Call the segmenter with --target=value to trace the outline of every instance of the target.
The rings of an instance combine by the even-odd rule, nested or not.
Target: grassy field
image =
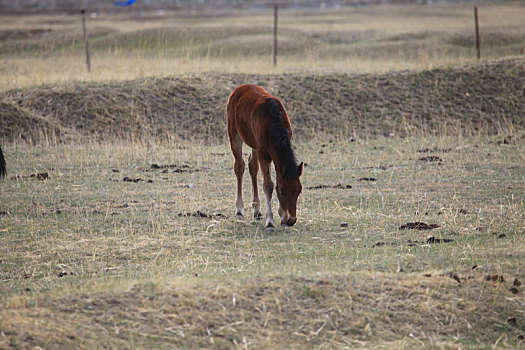
[[[299,222],[292,228],[282,228],[271,234],[264,232],[263,222],[233,219],[234,183],[231,154],[226,146],[195,146],[188,144],[118,144],[102,143],[43,147],[16,145],[7,148],[11,178],[1,184],[0,279],[0,347],[14,348],[183,347],[249,348],[438,347],[455,348],[495,346],[505,348],[522,347],[525,330],[524,294],[525,248],[525,137],[375,139],[350,141],[323,139],[297,143],[298,158],[307,163],[298,210]],[[440,226],[431,230],[401,229],[403,224],[417,222]]]
[[[123,12],[116,14],[100,13],[88,21],[92,59],[92,73],[87,73],[84,61],[84,45],[80,16],[64,15],[0,16],[0,90],[75,80],[84,81],[102,81],[191,74],[206,72],[247,73],[322,72],[384,72],[403,69],[420,70],[472,62],[476,60],[472,3],[427,6],[379,6],[316,10],[284,10],[280,12],[279,32],[278,67],[272,67],[273,15],[271,11],[204,13],[190,14],[183,12],[152,13],[144,15]],[[483,59],[523,54],[525,34],[525,8],[523,1],[479,5],[482,51]]]

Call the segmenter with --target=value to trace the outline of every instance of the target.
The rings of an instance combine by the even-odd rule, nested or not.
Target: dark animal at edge
[[[4,157],[1,146],[0,147],[0,179],[6,176],[7,175],[5,158]]]

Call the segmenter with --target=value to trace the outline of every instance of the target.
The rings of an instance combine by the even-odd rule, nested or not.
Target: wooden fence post
[[[89,46],[87,29],[86,24],[85,11],[83,8],[81,11],[82,17],[82,21],[83,31],[85,42],[86,62],[88,72],[90,72],[91,68],[90,57]]]
[[[273,66],[276,67],[277,63],[277,45],[278,41],[277,36],[278,16],[278,5],[276,2],[274,5],[274,37],[273,56]]]
[[[475,25],[476,43],[477,57],[479,61],[481,59],[480,44],[479,28],[478,15],[478,10],[476,6],[475,5],[474,10]]]

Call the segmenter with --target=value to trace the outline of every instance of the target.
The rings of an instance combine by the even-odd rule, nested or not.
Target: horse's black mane
[[[280,161],[284,164],[285,170],[283,175],[287,178],[298,178],[300,174],[293,149],[291,145],[289,132],[282,126],[282,119],[285,112],[279,100],[273,98],[269,98],[265,101],[272,119],[271,118],[270,135],[270,139],[277,152],[280,157]]]

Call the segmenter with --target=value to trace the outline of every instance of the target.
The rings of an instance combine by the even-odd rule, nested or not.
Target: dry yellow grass
[[[100,14],[88,23],[91,39],[93,70],[89,75],[85,68],[80,20],[79,16],[3,16],[0,29],[9,34],[0,40],[0,90],[34,85],[65,82],[73,80],[106,81],[155,76],[185,75],[205,72],[268,73],[280,73],[303,71],[381,72],[406,69],[419,70],[475,61],[474,36],[472,6],[468,4],[454,5],[412,6],[382,6],[336,10],[281,11],[278,68],[272,67],[272,17],[270,12],[236,13],[232,16],[204,17],[185,17],[175,12],[156,20],[145,20],[135,16]],[[494,58],[523,53],[525,25],[522,20],[525,14],[525,8],[521,2],[480,5],[480,16],[483,58]],[[35,35],[27,37],[23,34],[31,29]]]
[[[522,59],[512,58],[459,67],[417,72],[395,72],[382,74],[304,73],[279,75],[211,73],[188,77],[151,78],[107,83],[69,83],[65,85],[11,91],[0,94],[0,135],[5,137],[5,142],[23,140],[38,143],[42,141],[52,143],[86,140],[113,140],[117,139],[155,141],[183,139],[214,144],[225,142],[225,102],[229,94],[237,85],[245,83],[258,83],[283,100],[294,123],[295,135],[306,138],[317,137],[321,134],[330,138],[391,136],[470,135],[518,134],[525,129],[525,101],[521,93],[525,78]]]
[[[0,280],[0,347],[86,348],[239,347],[272,348],[362,347],[411,348],[417,347],[482,348],[492,346],[507,348],[523,347],[524,323],[524,266],[525,137],[457,138],[444,137],[342,141],[296,141],[298,157],[308,163],[303,179],[304,189],[298,205],[299,221],[294,227],[267,234],[259,221],[233,219],[234,181],[231,156],[226,145],[210,147],[185,144],[96,143],[81,145],[37,146],[13,145],[5,148],[11,176],[48,171],[48,180],[24,177],[1,183]],[[431,231],[399,230],[401,224],[419,221],[442,226]],[[441,157],[442,163],[418,160],[429,155]],[[178,167],[153,170],[151,163]],[[429,243],[429,236],[453,242]],[[143,179],[136,183],[123,181],[124,177]],[[185,216],[201,212],[214,217]],[[244,196],[250,200],[248,185]]]

